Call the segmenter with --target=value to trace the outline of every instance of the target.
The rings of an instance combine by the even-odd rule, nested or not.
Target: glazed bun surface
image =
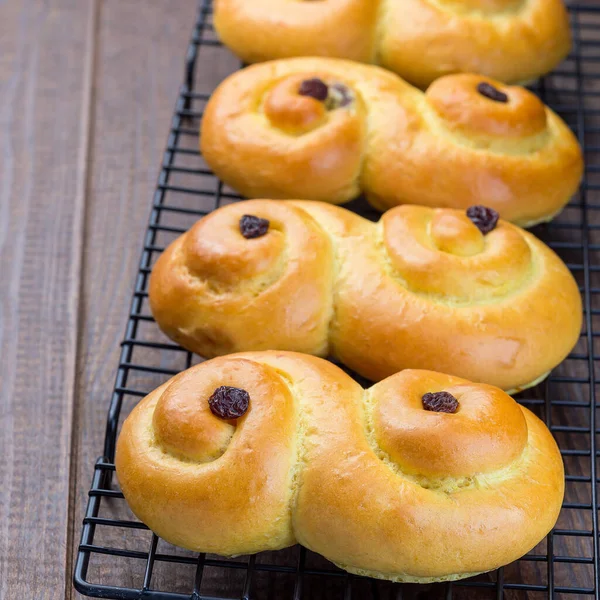
[[[298,542],[351,572],[396,581],[426,582],[458,579],[505,565],[529,551],[551,530],[558,516],[564,491],[562,458],[551,435],[541,421],[499,389],[428,371],[406,370],[365,390],[338,368],[324,360],[300,354],[269,351],[219,357],[181,373],[143,399],[125,422],[117,444],[116,467],[122,490],[135,515],[168,542],[199,552],[238,555],[282,548]],[[211,402],[222,386],[247,395],[246,410],[233,420],[215,415]]]
[[[278,349],[323,356],[332,355],[368,379],[378,381],[406,368],[426,368],[497,386],[506,390],[521,389],[537,382],[566,357],[577,341],[581,327],[581,300],[577,285],[563,262],[536,237],[502,219],[486,234],[463,211],[403,205],[387,212],[377,225],[342,208],[317,202],[256,200],[231,204],[207,215],[161,254],[150,277],[149,298],[153,315],[163,332],[186,348],[208,358],[240,351]],[[248,216],[265,223],[261,236],[245,238],[240,226]]]
[[[510,83],[521,83],[535,79],[553,69],[568,54],[571,44],[568,14],[560,0],[254,0],[217,0],[215,7],[215,27],[224,44],[246,63],[302,56],[335,57],[382,65],[415,85],[424,87],[443,75],[459,72],[476,72]]]
[[[452,75],[436,80],[424,94],[383,69],[336,59],[302,58],[270,62],[247,68],[228,77],[212,95],[202,120],[201,149],[206,162],[223,181],[247,197],[281,199],[302,198],[340,204],[363,194],[379,210],[406,203],[436,207],[463,208],[483,202],[500,213],[502,218],[523,226],[549,220],[561,210],[577,189],[584,167],[578,142],[566,124],[533,94],[521,87],[506,86],[480,75]]]

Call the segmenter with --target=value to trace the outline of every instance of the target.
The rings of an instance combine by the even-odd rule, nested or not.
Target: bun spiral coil
[[[232,75],[218,87],[208,104],[202,121],[201,150],[208,165],[226,183],[247,197],[280,199],[301,198],[341,204],[364,192],[368,200],[380,211],[404,203],[438,207],[463,208],[483,202],[499,212],[503,219],[525,226],[550,219],[561,210],[575,192],[582,174],[583,164],[580,147],[567,125],[535,96],[524,88],[506,86],[479,75],[456,75],[440,78],[423,94],[394,75],[379,68],[333,59],[306,58],[275,61],[250,67]]]
[[[505,565],[529,551],[549,532],[558,517],[564,490],[563,463],[553,438],[540,420],[497,388],[429,371],[405,370],[365,390],[341,370],[323,359],[292,353],[271,351],[239,354],[213,359],[179,374],[142,400],[125,422],[117,445],[116,466],[121,487],[133,512],[157,534],[172,543],[199,552],[235,555],[280,549],[298,542],[353,573],[397,581],[425,582],[458,579]],[[221,390],[246,397],[245,410],[235,419],[223,419],[214,413],[211,401]]]
[[[382,65],[416,85],[425,87],[440,76],[458,72],[477,72],[505,82],[516,83],[532,80],[552,70],[568,54],[571,44],[568,16],[561,0],[226,0],[216,0],[214,22],[220,38],[239,58],[248,63],[299,56],[318,56],[343,58]]]
[[[161,330],[184,347],[208,358],[240,351],[278,349],[323,356],[332,355],[368,379],[378,381],[405,368],[426,368],[513,390],[533,384],[565,358],[580,334],[582,308],[578,287],[564,264],[548,247],[526,231],[501,220],[486,234],[463,211],[404,205],[389,211],[375,224],[342,208],[319,202],[255,200],[227,205],[208,215],[172,243],[159,258],[150,277],[149,298],[152,312]],[[240,229],[247,218],[265,224],[259,236],[246,238]]]

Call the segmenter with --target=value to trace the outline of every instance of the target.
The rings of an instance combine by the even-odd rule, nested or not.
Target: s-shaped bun
[[[226,79],[211,97],[202,120],[201,149],[206,162],[223,181],[247,197],[280,199],[299,198],[341,204],[363,194],[380,211],[401,204],[416,204],[434,207],[465,208],[483,202],[500,213],[501,217],[524,227],[553,218],[576,192],[584,166],[578,142],[566,124],[533,94],[521,87],[506,86],[479,75],[453,75],[436,80],[424,94],[383,69],[335,59],[302,58],[270,62],[243,69]]]
[[[152,312],[162,331],[186,348],[206,357],[250,350],[290,350],[321,356],[333,355],[366,378],[377,381],[406,368],[427,368],[512,390],[536,383],[565,358],[577,341],[581,328],[582,310],[578,286],[562,261],[536,237],[508,222],[488,220],[495,215],[481,208],[469,217],[464,211],[404,205],[388,211],[376,225],[342,208],[316,202],[255,200],[230,204],[208,215],[170,245],[158,259],[150,278],[149,297]]]
[[[568,15],[561,0],[220,0],[216,0],[214,22],[220,38],[235,54],[248,63],[299,56],[318,56],[343,58],[382,65],[422,88],[443,75],[459,72],[477,72],[508,83],[521,83],[535,79],[553,69],[568,53],[571,45]]]
[[[117,444],[116,467],[121,488],[134,513],[161,537],[174,544],[199,552],[236,555],[279,549],[298,542],[353,573],[397,581],[425,582],[459,579],[509,563],[533,548],[555,524],[563,498],[564,478],[561,457],[552,436],[541,421],[499,389],[432,372],[407,370],[365,390],[332,363],[310,356],[281,352],[256,352],[213,359],[181,373],[143,399],[126,420]],[[217,413],[234,408],[237,418],[223,419]]]

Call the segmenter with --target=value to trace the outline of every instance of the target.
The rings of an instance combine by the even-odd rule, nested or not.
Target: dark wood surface
[[[196,13],[196,2],[187,0],[0,0],[0,567],[0,600],[76,598],[71,585],[73,548],[77,541],[95,456],[101,454],[108,398],[113,381],[144,228],[183,68],[183,58]]]
[[[71,585],[73,562],[94,461],[102,453],[106,413],[113,384],[144,231],[183,68],[184,53],[196,14],[195,0],[0,0],[0,600],[80,598]],[[221,65],[219,55],[207,53],[202,60],[202,91],[208,91],[236,61]],[[168,589],[186,589],[191,570],[169,564],[155,578]],[[140,572],[124,559],[110,575],[121,583],[139,584]],[[556,566],[557,581],[592,585],[589,573]],[[566,540],[556,554],[589,555],[588,538]],[[531,577],[509,566],[506,579],[545,581],[530,563]],[[279,598],[278,583],[258,583],[259,598]],[[591,529],[587,513],[581,524],[564,511],[559,526]],[[429,587],[408,587],[403,598],[428,597]],[[214,593],[223,595],[232,582],[215,579]],[[328,597],[327,589],[311,592],[308,579],[306,593],[315,600]],[[565,374],[579,373],[582,367],[565,364]],[[506,597],[525,598],[524,592],[510,591]],[[589,501],[574,492],[570,500]],[[282,552],[271,561],[287,560]],[[293,565],[297,550],[289,550]],[[471,597],[465,589],[457,598]]]

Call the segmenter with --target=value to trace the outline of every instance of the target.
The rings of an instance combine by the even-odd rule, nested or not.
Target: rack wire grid
[[[553,532],[521,560],[494,572],[459,582],[421,586],[396,584],[349,575],[302,547],[232,559],[184,551],[161,540],[131,514],[118,486],[113,462],[117,435],[122,421],[140,399],[169,377],[202,360],[170,342],[158,331],[148,308],[147,282],[153,263],[165,246],[202,216],[224,204],[242,199],[216,179],[203,161],[198,149],[198,130],[205,104],[218,81],[241,65],[218,41],[213,30],[211,0],[202,0],[187,53],[185,79],[178,98],[149,221],[107,421],[104,454],[96,463],[75,566],[74,585],[83,595],[117,599],[191,600],[336,599],[396,600],[412,598],[599,598],[599,572],[597,474],[597,384],[600,368],[600,6],[573,3],[569,8],[574,40],[573,52],[557,70],[531,87],[573,127],[586,154],[586,174],[578,193],[558,219],[533,231],[561,255],[578,281],[584,302],[584,326],[578,344],[566,361],[542,384],[517,396],[517,400],[537,413],[551,429],[560,446],[566,469],[566,494],[560,518]],[[373,220],[379,216],[360,199],[348,206]]]

